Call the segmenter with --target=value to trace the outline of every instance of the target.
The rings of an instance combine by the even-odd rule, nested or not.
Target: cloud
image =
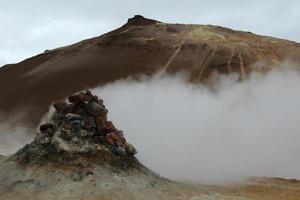
[[[300,101],[300,75],[292,70],[276,70],[265,76],[254,74],[246,81],[236,83],[237,77],[218,77],[218,89],[213,91],[202,85],[192,85],[186,82],[182,76],[168,77],[170,76],[146,78],[141,81],[128,80],[118,81],[107,86],[94,89],[96,93],[104,99],[109,111],[109,117],[116,125],[124,130],[126,138],[136,146],[139,152],[137,156],[143,164],[166,177],[175,180],[211,183],[216,183],[232,181],[249,176],[274,176],[292,178],[300,178],[300,148],[299,144],[300,138],[299,132],[300,128]]]

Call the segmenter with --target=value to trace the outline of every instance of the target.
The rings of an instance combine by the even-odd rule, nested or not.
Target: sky
[[[235,29],[254,32],[259,34],[272,36],[300,42],[300,29],[298,20],[300,17],[300,1],[292,0],[272,0],[254,0],[250,1],[230,0],[225,1],[219,0],[192,0],[188,1],[176,0],[131,0],[125,1],[119,0],[111,0],[107,1],[97,0],[88,0],[82,1],[76,0],[53,0],[49,1],[33,0],[0,0],[0,66],[6,64],[19,62],[27,58],[43,52],[47,49],[51,49],[70,44],[92,37],[97,36],[114,29],[126,23],[127,19],[138,13],[146,17],[156,19],[160,21],[174,23],[210,24],[219,25]]]

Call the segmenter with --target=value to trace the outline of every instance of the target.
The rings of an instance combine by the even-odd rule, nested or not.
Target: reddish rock
[[[122,146],[124,144],[118,134],[114,132],[112,132],[109,134],[110,136],[113,140],[116,145],[121,145]]]
[[[113,146],[115,145],[115,143],[112,137],[111,138],[111,134],[110,136],[109,134],[105,136],[105,142],[110,145]]]
[[[105,124],[107,120],[106,116],[104,117],[95,117],[95,121],[97,129],[100,133],[104,132],[104,130]]]
[[[114,132],[113,132],[109,133],[109,134],[113,140],[117,141],[120,140],[119,136]]]
[[[84,102],[85,97],[84,93],[78,93],[80,94],[69,96],[69,97],[68,99],[70,103],[74,103],[75,105],[79,104],[83,104]]]
[[[126,143],[126,139],[125,138],[122,130],[119,130],[115,133],[119,135],[118,136],[120,139],[123,145],[124,144]]]
[[[118,131],[113,124],[112,121],[107,121],[104,123],[103,130],[103,131],[108,132],[114,132]]]

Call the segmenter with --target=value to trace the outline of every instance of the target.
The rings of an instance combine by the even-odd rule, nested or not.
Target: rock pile
[[[55,111],[49,122],[40,126],[39,131],[34,141],[35,144],[59,153],[59,152],[80,153],[87,153],[96,151],[100,149],[103,149],[119,156],[136,154],[136,149],[126,141],[122,131],[117,129],[112,122],[107,120],[107,114],[108,112],[103,103],[103,100],[94,95],[89,90],[68,97],[69,102],[58,102],[53,104]]]

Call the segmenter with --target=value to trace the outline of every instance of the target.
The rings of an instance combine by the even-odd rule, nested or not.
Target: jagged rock
[[[105,116],[108,112],[103,106],[94,101],[92,101],[88,103],[86,107],[86,112],[87,110],[88,114],[95,116]]]
[[[118,134],[114,132],[112,132],[108,134],[113,140],[115,144],[119,145],[123,145],[123,141],[122,140]]]
[[[45,134],[45,135],[49,136],[53,135],[54,126],[52,124],[48,123],[46,124],[41,125],[39,129],[40,129],[41,133]]]
[[[95,152],[101,147],[103,149],[105,145],[111,152],[113,154],[120,156],[126,155],[133,156],[135,151],[134,147],[126,147],[126,140],[122,131],[117,129],[111,121],[107,121],[107,111],[104,105],[100,105],[104,102],[89,91],[86,91],[69,97],[70,104],[61,102],[52,104],[56,110],[51,119],[50,118],[51,123],[47,123],[40,126],[40,133],[38,133],[34,143],[38,145],[44,150],[41,151],[50,151],[63,152],[72,154],[77,153],[84,153]]]
[[[144,17],[140,15],[136,15],[132,18],[129,18],[127,22],[128,25],[132,25],[147,26],[152,25],[158,22],[158,21],[150,19],[144,18]]]
[[[107,131],[117,131],[117,130],[112,122],[113,121],[107,121],[104,125],[104,129]]]
[[[76,105],[84,103],[85,95],[83,93],[79,93],[79,94],[71,96],[70,95],[68,99],[70,103],[74,103]]]
[[[48,124],[44,124],[40,126],[40,131],[43,132],[52,131],[54,128],[52,124],[46,123]]]

